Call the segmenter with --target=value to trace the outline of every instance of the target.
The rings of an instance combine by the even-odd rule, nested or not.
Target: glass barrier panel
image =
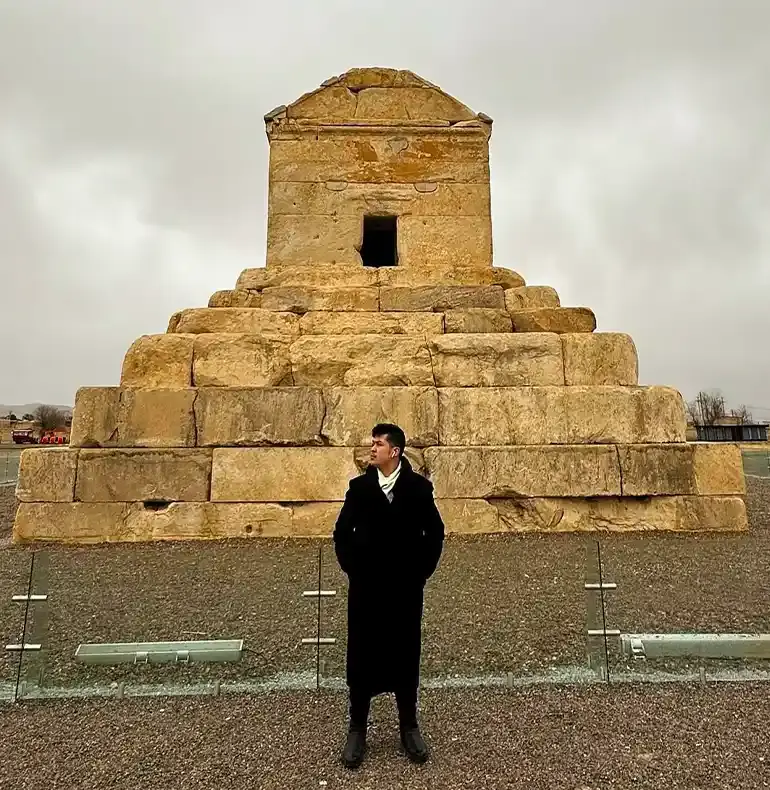
[[[13,701],[17,695],[17,684],[21,684],[22,654],[18,648],[24,643],[30,641],[25,633],[25,616],[29,627],[29,619],[32,613],[28,611],[26,599],[29,593],[32,568],[32,551],[11,546],[9,539],[0,549],[0,639],[2,639],[0,654],[0,702]]]
[[[256,687],[281,688],[311,685],[315,678],[315,661],[302,639],[315,633],[316,621],[303,598],[303,591],[312,587],[317,578],[318,547],[311,540],[258,538],[240,541],[194,541],[172,544],[145,544],[55,548],[50,551],[50,586],[48,642],[45,673],[46,693],[52,695],[57,687],[87,693],[120,693],[127,686],[164,686],[164,693],[190,687]],[[165,647],[174,654],[171,662],[155,663],[162,646],[131,649],[127,663],[88,664],[76,658],[78,647],[95,653],[94,646],[155,643],[184,642],[189,644]],[[221,661],[220,650],[231,646],[197,644],[211,640],[243,640],[243,652],[233,660]],[[110,660],[128,648],[112,647]]]
[[[619,680],[636,677],[652,680],[671,678],[714,679],[770,679],[770,487],[767,481],[748,481],[749,532],[743,533],[681,533],[616,536],[601,539],[604,578],[618,587],[608,592],[606,609],[608,626],[621,632],[611,640],[610,675]]]
[[[473,536],[449,536],[437,571],[426,587],[423,633],[422,679],[440,685],[513,682],[517,679],[575,681],[589,680],[593,676],[587,665],[585,636],[586,616],[584,595],[586,550],[584,536],[567,534],[506,534]]]

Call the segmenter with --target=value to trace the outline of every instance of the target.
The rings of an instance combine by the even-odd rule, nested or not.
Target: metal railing
[[[18,478],[20,450],[14,449],[0,449],[0,485],[8,485],[15,484]]]
[[[216,693],[345,687],[347,585],[329,540],[282,541],[262,538],[233,544],[195,543],[177,547],[150,545],[125,552],[91,547],[85,553],[56,548],[0,553],[0,563],[14,557],[16,568],[1,568],[7,579],[0,602],[0,635],[7,650],[0,657],[0,700],[103,694],[119,697],[141,694]],[[534,683],[617,683],[629,681],[770,680],[770,585],[770,543],[761,528],[749,534],[677,534],[486,536],[448,540],[438,572],[426,587],[421,677],[427,687],[512,686]],[[217,664],[207,653],[198,662],[190,651],[212,646],[211,640],[237,639],[237,660]],[[110,665],[84,663],[77,649],[83,644],[92,652],[110,651]],[[156,663],[152,653],[163,654],[171,663]],[[131,660],[116,664],[122,650]]]

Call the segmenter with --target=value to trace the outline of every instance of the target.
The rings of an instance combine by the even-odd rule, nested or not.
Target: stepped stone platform
[[[395,421],[407,431],[407,454],[417,470],[431,478],[448,532],[698,530],[746,530],[743,471],[738,446],[685,443],[685,405],[677,390],[639,385],[636,347],[625,333],[600,332],[589,308],[562,306],[554,288],[527,284],[517,272],[492,264],[488,153],[492,122],[410,72],[356,68],[265,118],[271,147],[267,265],[243,271],[233,289],[213,293],[207,307],[186,309],[172,315],[166,334],[140,336],[124,355],[120,386],[78,390],[70,448],[25,450],[21,459],[15,541],[95,542],[236,537],[330,535],[350,478],[365,468],[372,425]]]

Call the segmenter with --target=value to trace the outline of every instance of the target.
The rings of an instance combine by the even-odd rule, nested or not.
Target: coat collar
[[[401,459],[401,470],[396,485],[396,487],[404,476],[408,476],[413,473],[413,468],[405,455]],[[365,473],[368,476],[379,485],[377,473],[377,467],[368,464]]]
[[[401,470],[392,490],[394,499],[402,489],[404,485],[407,485],[412,475],[415,474],[411,465],[406,457],[402,455],[401,462]],[[372,488],[385,499],[387,498],[380,486],[376,467],[368,465],[365,474],[368,484]]]

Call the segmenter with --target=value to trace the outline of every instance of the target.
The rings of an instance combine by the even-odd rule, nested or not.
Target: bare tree
[[[742,404],[735,409],[731,409],[731,415],[736,418],[739,425],[749,424],[753,423],[753,416],[747,406]]]
[[[35,411],[34,417],[40,424],[42,430],[52,430],[64,426],[66,417],[65,412],[53,406],[47,405],[40,405]]]
[[[695,399],[687,404],[687,411],[688,415],[694,424],[707,425],[714,425],[719,418],[724,417],[726,413],[724,395],[718,390],[700,391]]]

